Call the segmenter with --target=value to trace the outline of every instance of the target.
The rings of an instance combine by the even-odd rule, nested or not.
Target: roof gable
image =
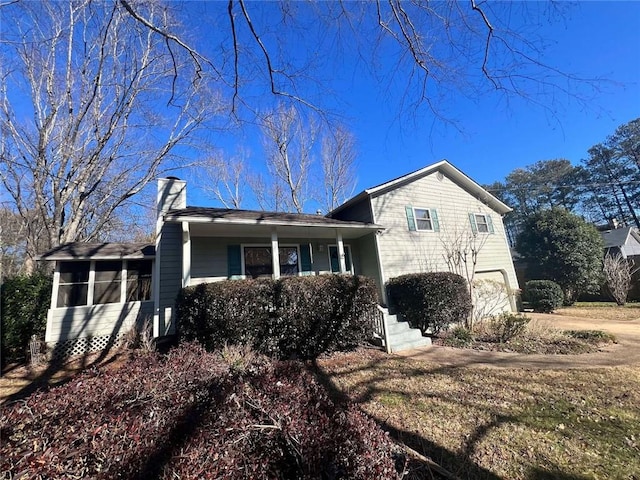
[[[624,227],[601,232],[601,235],[605,244],[605,248],[620,247],[627,245],[634,245],[632,244],[640,245],[640,234],[631,227]]]
[[[332,211],[326,216],[331,216],[348,206],[368,198],[378,196],[402,186],[413,182],[428,175],[438,172],[443,174],[470,194],[481,201],[494,210],[502,215],[513,210],[447,161],[443,160],[436,163],[370,188],[366,189]]]

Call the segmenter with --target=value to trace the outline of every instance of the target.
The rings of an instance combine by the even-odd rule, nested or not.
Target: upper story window
[[[431,210],[427,209],[414,208],[414,211],[416,223],[416,229],[419,230],[433,231],[433,224]]]
[[[490,215],[477,213],[473,213],[469,215],[471,227],[473,233],[480,233],[493,234],[494,230],[492,222]]]
[[[426,231],[439,232],[439,223],[437,211],[436,209],[410,206],[405,207],[409,231]]]

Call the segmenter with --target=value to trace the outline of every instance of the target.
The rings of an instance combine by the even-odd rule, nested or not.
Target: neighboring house
[[[621,253],[624,258],[636,257],[640,260],[640,233],[632,227],[623,227],[601,232],[601,234],[605,247],[605,253],[612,254]]]
[[[385,283],[388,279],[406,273],[455,270],[471,266],[460,262],[464,257],[470,262],[473,248],[477,252],[476,277],[498,281],[514,292],[518,287],[501,217],[510,209],[445,160],[394,180],[364,191],[325,216],[187,206],[185,182],[175,178],[159,179],[157,207],[158,215],[155,248],[125,244],[84,245],[80,244],[64,245],[43,255],[42,260],[56,260],[52,301],[45,340],[50,343],[67,342],[72,350],[109,342],[146,318],[152,318],[154,338],[175,334],[174,301],[181,288],[198,283],[263,276],[308,275],[347,273],[369,276],[378,284],[381,303],[386,304]],[[513,295],[500,309],[516,311]]]

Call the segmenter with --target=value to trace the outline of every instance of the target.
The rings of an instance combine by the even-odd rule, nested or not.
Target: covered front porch
[[[344,222],[311,215],[277,214],[246,211],[222,211],[218,209],[200,209],[189,212],[182,210],[165,216],[165,222],[179,223],[182,233],[182,286],[232,279],[269,277],[275,279],[285,276],[335,274],[348,274],[371,276],[381,288],[381,274],[377,252],[377,234],[382,228],[377,225],[355,222]]]

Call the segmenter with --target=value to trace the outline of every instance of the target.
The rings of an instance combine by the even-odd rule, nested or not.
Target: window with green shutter
[[[422,231],[439,232],[440,227],[437,210],[432,208],[427,208],[406,206],[406,212],[409,229],[411,231]]]

